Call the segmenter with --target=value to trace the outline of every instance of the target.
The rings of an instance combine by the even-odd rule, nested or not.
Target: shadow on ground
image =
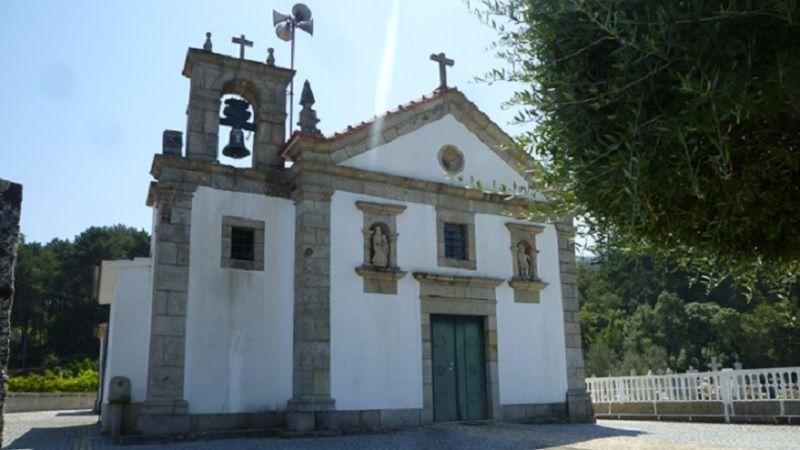
[[[423,428],[419,436],[419,447],[430,448],[432,443],[439,443],[447,447],[457,446],[461,443],[465,443],[469,448],[539,448],[568,446],[596,439],[619,437],[636,437],[646,433],[635,430],[631,430],[596,424],[529,424],[490,423],[479,426],[468,424],[438,424]]]
[[[436,424],[381,434],[349,435],[335,437],[292,439],[275,438],[184,442],[140,447],[154,450],[162,448],[223,449],[349,449],[354,448],[369,449],[373,448],[386,449],[402,448],[407,449],[429,449],[452,448],[475,449],[503,449],[567,447],[597,439],[620,437],[635,437],[647,433],[595,424],[543,424],[539,425],[481,422]],[[83,411],[67,411],[54,414],[47,420],[36,421],[7,443],[7,449],[21,449],[88,448],[99,445],[104,448],[113,446],[109,437],[100,435],[99,423],[65,423],[65,421],[78,420],[83,416],[91,420],[92,413]],[[121,449],[141,448],[137,446],[127,447]]]
[[[99,435],[100,428],[98,424],[77,425],[73,426],[59,427],[56,423],[49,427],[48,424],[36,424],[41,426],[32,427],[23,434],[8,442],[4,442],[5,446],[2,449],[30,449],[34,450],[41,449],[55,449],[60,448],[73,449],[89,448],[83,443],[87,444],[92,438]]]

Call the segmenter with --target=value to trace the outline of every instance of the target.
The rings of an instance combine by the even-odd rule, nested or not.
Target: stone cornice
[[[405,211],[406,207],[405,205],[388,204],[363,201],[356,201],[355,203],[357,208],[362,211],[382,215],[397,215]]]
[[[156,154],[153,160],[150,174],[159,181],[150,183],[147,201],[147,206],[153,206],[157,200],[160,191],[183,191],[194,192],[198,186],[206,186],[216,189],[250,193],[265,194],[272,196],[288,198],[290,193],[290,185],[287,171],[270,172],[251,168],[238,168],[213,162],[196,160],[170,155]]]
[[[421,201],[405,198],[405,196],[387,197],[396,200],[430,204],[447,209],[476,212],[474,207],[478,204],[492,204],[511,213],[544,201],[519,197],[515,197],[432,181],[428,181],[384,173],[343,166],[334,166],[306,161],[295,162],[289,176],[294,181],[301,177],[307,182],[323,184],[333,189],[386,197],[370,190],[374,183],[378,184],[386,190],[398,189],[403,192],[416,191],[424,194]],[[536,218],[538,222],[552,221],[547,217]]]
[[[413,277],[421,283],[430,283],[450,285],[476,286],[483,287],[496,287],[503,283],[504,279],[485,277],[469,276],[465,276],[445,274],[425,272],[414,272]]]
[[[246,59],[242,59],[230,56],[194,48],[189,48],[187,54],[182,74],[187,77],[191,77],[191,74],[197,64],[207,64],[214,67],[229,67],[259,75],[265,75],[271,78],[275,78],[284,79],[287,83],[291,80],[295,73],[293,70],[276,66],[271,66],[261,62]]]
[[[215,162],[197,160],[176,156],[160,154],[156,154],[151,165],[150,173],[155,179],[160,179],[162,171],[166,169],[179,169],[194,172],[201,172],[228,175],[250,179],[277,182],[284,180],[287,175],[288,171],[280,171],[268,172],[263,170],[251,168],[240,168]]]
[[[538,234],[544,231],[545,226],[529,223],[506,222],[505,225],[510,231],[514,231],[522,233],[527,233]]]
[[[199,186],[207,186],[215,189],[262,194],[290,199],[292,192],[298,189],[307,189],[312,186],[332,192],[338,190],[369,195],[404,202],[428,204],[437,207],[459,211],[492,214],[506,214],[520,217],[526,208],[545,201],[528,198],[516,197],[459,186],[343,166],[334,166],[306,161],[298,161],[290,169],[271,171],[249,168],[239,168],[210,161],[203,161],[169,155],[155,154],[150,173],[159,181],[151,184],[147,202],[148,206],[154,205],[159,190],[183,190],[192,192]],[[554,222],[555,218],[543,216],[532,219],[539,223]]]
[[[555,223],[555,227],[558,234],[567,237],[572,237],[577,233],[577,228],[572,223],[572,218],[561,218],[561,220]]]

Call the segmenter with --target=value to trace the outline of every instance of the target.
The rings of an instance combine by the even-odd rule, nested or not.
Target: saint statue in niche
[[[373,231],[371,239],[372,249],[372,264],[377,267],[386,268],[389,264],[389,242],[386,236],[383,232],[382,227],[376,226]]]
[[[532,271],[533,265],[533,259],[528,250],[526,246],[521,242],[516,246],[516,256],[518,268],[518,276],[523,279],[532,279],[533,277]]]

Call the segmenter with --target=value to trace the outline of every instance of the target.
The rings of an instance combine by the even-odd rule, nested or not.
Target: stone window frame
[[[363,293],[390,294],[397,294],[397,281],[405,276],[406,272],[402,271],[397,263],[397,248],[399,232],[397,234],[396,216],[405,211],[406,205],[380,203],[359,200],[355,202],[356,207],[362,212],[363,220],[362,234],[363,238],[363,264],[355,269],[356,273],[364,279],[363,288]],[[377,267],[372,264],[371,245],[371,238],[374,226],[381,226],[388,229],[387,236],[389,244],[388,267]]]
[[[440,267],[449,267],[473,270],[477,270],[476,247],[475,217],[474,213],[442,208],[436,208],[437,228],[436,227],[437,240],[437,265]],[[467,260],[462,260],[445,257],[444,223],[454,223],[466,225],[466,235],[467,241],[466,245],[467,255]]]
[[[514,301],[517,303],[529,303],[538,304],[540,301],[540,292],[548,286],[548,283],[544,282],[539,278],[538,261],[539,250],[536,244],[536,237],[544,231],[545,226],[531,223],[507,222],[505,225],[509,231],[510,235],[510,255],[512,262],[512,277],[508,282],[514,291]],[[519,243],[524,241],[529,245],[533,262],[531,270],[532,276],[526,279],[519,276],[519,269],[516,254],[516,249]]]
[[[486,375],[486,394],[487,420],[503,420],[503,409],[500,403],[499,388],[499,359],[497,333],[496,298],[496,287],[503,283],[502,279],[482,277],[448,275],[422,272],[416,272],[412,274],[419,283],[421,322],[423,402],[420,420],[422,424],[434,422],[433,403],[433,376],[431,315],[455,315],[483,317]]]
[[[222,215],[221,238],[221,250],[220,263],[222,268],[229,269],[256,271],[264,271],[265,235],[265,221],[234,216]],[[231,253],[232,227],[248,228],[254,230],[253,255],[253,261],[231,259]]]

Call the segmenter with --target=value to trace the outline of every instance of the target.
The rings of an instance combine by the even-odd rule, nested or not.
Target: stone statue
[[[516,247],[516,254],[518,269],[518,276],[523,279],[532,279],[532,274],[533,260],[531,256],[528,252],[525,246],[520,242]]]
[[[381,227],[377,226],[374,230],[371,239],[373,254],[371,263],[377,267],[387,267],[389,264],[389,242]]]

